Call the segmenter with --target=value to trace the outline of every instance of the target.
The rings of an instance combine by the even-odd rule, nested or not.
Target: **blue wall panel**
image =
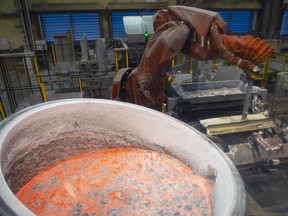
[[[63,13],[59,14],[49,13],[44,13],[40,15],[40,16],[43,33],[44,37],[47,42],[53,42],[55,34],[63,34],[68,30],[72,32],[74,41],[79,41],[82,37],[85,33],[88,39],[88,40],[92,40],[96,38],[101,38],[101,31],[99,13]]]
[[[239,34],[246,34],[252,31],[254,18],[254,11],[235,11],[231,10],[227,11],[221,10],[222,11],[218,11],[223,19],[226,23],[227,24],[227,28],[226,31]]]
[[[41,14],[40,16],[41,22],[44,38],[45,38],[47,42],[53,42],[54,35],[57,34],[64,33],[69,30],[70,31],[72,31],[72,26],[70,20],[70,15],[68,14]]]
[[[72,13],[71,16],[73,31],[73,36],[75,41],[78,41],[80,40],[85,33],[88,39],[88,40],[92,40],[96,38],[100,38],[101,36],[101,32],[99,14],[97,13]]]
[[[288,36],[288,12],[287,10],[284,14],[283,23],[282,22],[281,36],[285,36],[284,37]]]

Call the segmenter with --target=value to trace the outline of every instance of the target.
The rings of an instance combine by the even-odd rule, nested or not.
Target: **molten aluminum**
[[[210,194],[213,186],[212,181],[196,175],[190,168],[178,160],[171,156],[148,150],[129,148],[115,148],[88,152],[72,157],[50,167],[33,178],[21,188],[17,195],[18,199],[37,215],[131,215],[211,215],[211,211]]]

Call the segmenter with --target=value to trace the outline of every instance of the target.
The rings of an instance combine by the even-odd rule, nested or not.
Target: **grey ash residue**
[[[82,211],[83,205],[80,203],[78,203],[72,206],[72,215],[75,216],[80,216]]]

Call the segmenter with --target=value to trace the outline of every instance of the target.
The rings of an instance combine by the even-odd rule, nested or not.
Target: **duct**
[[[214,216],[231,215],[244,215],[246,198],[243,183],[236,168],[227,156],[211,141],[201,133],[189,126],[167,115],[139,106],[127,103],[106,100],[84,99],[70,99],[50,102],[27,108],[10,116],[0,124],[0,148],[1,152],[0,159],[1,163],[0,176],[0,211],[10,215],[33,215],[14,195],[25,182],[44,169],[71,156],[90,150],[118,147],[130,147],[148,149],[168,154],[178,159],[194,170],[197,175],[214,178],[215,184],[211,197]]]

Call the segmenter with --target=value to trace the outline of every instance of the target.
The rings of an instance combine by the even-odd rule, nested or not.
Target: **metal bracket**
[[[280,161],[278,158],[278,156],[280,152],[283,154],[284,154],[284,146],[281,138],[279,138],[276,134],[274,137],[270,138],[263,138],[263,136],[264,132],[261,131],[257,132],[259,133],[255,132],[247,139],[251,142],[254,143],[261,148],[266,151],[266,159],[272,161],[273,165],[277,165],[281,162]]]

